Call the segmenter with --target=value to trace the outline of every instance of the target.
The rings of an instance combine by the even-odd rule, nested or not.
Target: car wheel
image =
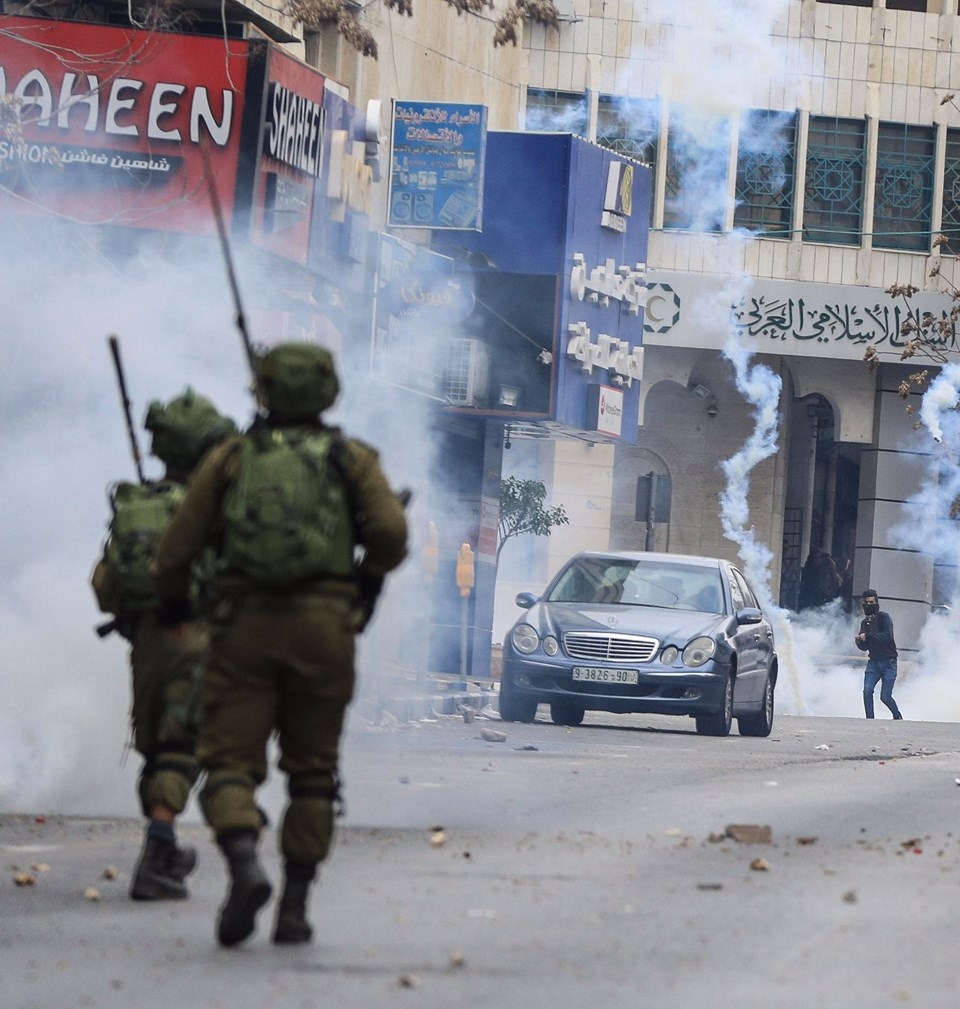
[[[769,674],[766,680],[762,707],[759,713],[738,717],[738,724],[739,734],[744,736],[765,737],[771,734],[774,714],[774,686]]]
[[[729,735],[732,726],[733,680],[732,676],[727,675],[725,682],[720,708],[715,712],[710,714],[696,717],[696,730],[698,734],[722,737]]]
[[[556,725],[575,726],[580,725],[584,718],[585,710],[582,706],[569,702],[562,701],[550,703],[550,709],[551,719]]]
[[[498,702],[498,708],[501,720],[507,722],[516,722],[529,723],[533,722],[536,715],[538,705],[536,699],[523,696],[517,696],[508,685],[508,681],[501,681]]]

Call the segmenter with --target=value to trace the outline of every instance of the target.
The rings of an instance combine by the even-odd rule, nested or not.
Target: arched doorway
[[[849,608],[851,590],[859,491],[861,445],[836,441],[837,420],[833,406],[824,396],[815,393],[793,401],[789,431],[788,475],[785,499],[780,591],[780,604],[794,611],[821,605],[839,596]]]

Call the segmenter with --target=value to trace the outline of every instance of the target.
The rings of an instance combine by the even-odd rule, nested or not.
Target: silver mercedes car
[[[740,735],[768,736],[772,729],[778,666],[773,630],[742,572],[729,561],[715,558],[650,552],[592,551],[577,554],[565,564],[540,597],[523,591],[515,600],[524,611],[504,640],[499,699],[500,717],[507,722],[532,722],[540,704],[548,704],[554,723],[578,726],[588,710],[622,713],[653,713],[693,717],[698,734],[727,736],[736,718]]]

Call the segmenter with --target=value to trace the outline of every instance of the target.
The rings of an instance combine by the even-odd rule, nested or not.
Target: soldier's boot
[[[171,854],[168,869],[169,876],[181,882],[194,870],[197,864],[197,851],[193,846],[175,846]]]
[[[287,862],[285,866],[285,877],[284,888],[278,905],[273,940],[277,944],[301,944],[309,942],[312,937],[312,930],[306,916],[308,898],[311,885],[316,875],[316,865],[304,865]]]
[[[184,850],[177,847],[171,831],[169,836],[156,832],[151,824],[147,831],[139,860],[133,874],[130,891],[130,897],[135,900],[145,900],[184,899],[188,897],[188,891],[183,881],[186,873],[179,874],[174,866],[177,854]],[[193,864],[197,861],[194,851]]]
[[[257,858],[257,835],[255,831],[231,831],[217,839],[227,861],[231,879],[228,895],[219,913],[217,928],[218,941],[224,946],[233,946],[249,937],[254,930],[256,914],[269,899],[272,891],[270,883]]]

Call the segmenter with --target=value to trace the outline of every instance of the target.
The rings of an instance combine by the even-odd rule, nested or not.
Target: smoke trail
[[[956,409],[960,400],[960,363],[950,361],[943,369],[923,395],[919,414],[921,422],[930,433],[936,443],[941,443],[944,437],[942,422],[949,411],[952,418],[953,435],[957,433],[958,423]]]

